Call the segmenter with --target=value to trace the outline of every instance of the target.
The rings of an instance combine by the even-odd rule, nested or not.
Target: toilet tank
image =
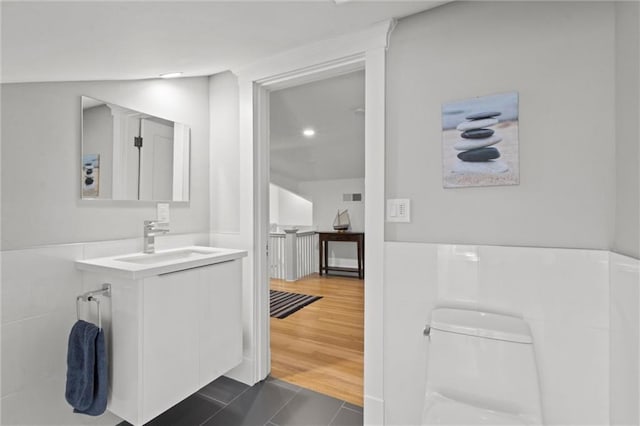
[[[538,381],[538,375],[530,328],[524,320],[514,317],[469,310],[440,308],[434,310],[432,314],[428,363],[427,368],[427,394],[436,394],[475,406],[497,411],[516,414],[531,419],[533,424],[541,418],[540,391]]]

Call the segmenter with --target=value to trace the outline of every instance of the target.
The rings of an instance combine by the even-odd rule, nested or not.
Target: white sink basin
[[[200,267],[241,258],[247,256],[247,251],[241,250],[195,246],[160,251],[150,254],[136,253],[76,261],[76,268],[82,270],[103,273],[130,279],[137,279]]]
[[[172,251],[152,253],[153,254],[144,254],[115,258],[114,260],[139,264],[144,264],[146,265],[170,261],[192,259],[198,258],[221,252],[221,251],[215,249],[207,250],[192,248],[188,248],[186,249],[181,249]]]

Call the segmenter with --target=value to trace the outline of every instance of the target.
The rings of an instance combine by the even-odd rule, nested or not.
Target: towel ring
[[[97,306],[98,328],[102,330],[102,322],[100,304],[100,300],[96,296],[103,295],[109,297],[111,296],[111,285],[107,283],[104,283],[102,289],[88,292],[81,295],[77,296],[76,301],[76,308],[77,320],[80,320],[80,315],[79,302],[84,301],[91,302],[95,302]]]
[[[92,302],[96,302],[97,306],[98,328],[102,330],[101,315],[100,306],[100,302],[98,298],[92,296],[88,296],[85,301]],[[77,319],[80,320],[79,303],[79,302],[84,300],[83,296],[78,296],[76,299],[76,307]]]

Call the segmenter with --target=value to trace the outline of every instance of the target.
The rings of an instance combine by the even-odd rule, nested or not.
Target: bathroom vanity
[[[110,380],[110,394],[108,410],[135,425],[144,424],[239,364],[242,359],[242,257],[247,256],[247,251],[202,247],[188,247],[149,254],[133,254],[78,261],[75,266],[83,272],[85,287],[98,287],[106,282],[111,284],[111,310],[103,315],[109,348]]]

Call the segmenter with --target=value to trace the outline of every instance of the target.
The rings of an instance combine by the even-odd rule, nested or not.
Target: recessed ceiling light
[[[182,72],[173,72],[169,73],[161,74],[160,77],[163,78],[167,79],[170,78],[174,78],[182,76]]]
[[[303,135],[307,137],[311,137],[315,135],[315,130],[311,128],[307,128],[303,130]]]

